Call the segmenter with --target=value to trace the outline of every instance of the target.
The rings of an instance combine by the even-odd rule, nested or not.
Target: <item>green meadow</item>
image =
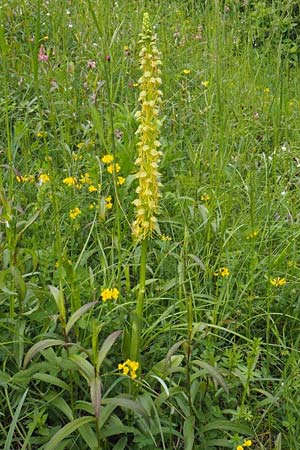
[[[297,0],[3,0],[0,5],[0,449],[10,450],[300,450],[300,246],[300,8]]]

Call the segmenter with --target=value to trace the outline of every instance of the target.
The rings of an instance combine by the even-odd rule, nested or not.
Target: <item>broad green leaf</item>
[[[101,381],[99,376],[94,376],[90,383],[90,389],[91,399],[95,414],[95,416],[97,419],[99,418],[101,402]]]
[[[104,406],[102,400],[101,408],[101,412],[98,423],[99,424],[99,428],[102,429],[109,418],[118,405],[114,404],[108,404]]]
[[[98,450],[98,441],[95,432],[92,428],[90,424],[84,424],[86,425],[82,425],[79,429],[79,431],[82,437],[89,447],[90,450]]]
[[[241,434],[250,436],[252,435],[252,431],[251,430],[247,425],[241,424],[235,422],[219,419],[221,420],[216,420],[206,425],[201,427],[201,432],[205,432],[213,430],[229,431]]]
[[[22,407],[28,392],[28,387],[22,396],[19,402],[15,412],[13,416],[12,417],[12,421],[10,425],[9,431],[5,442],[4,450],[10,450],[13,448],[11,444],[12,444],[13,435],[14,435],[15,428],[17,424]]]
[[[165,358],[168,363],[170,363],[171,359],[171,358],[178,349],[184,342],[184,340],[181,340],[172,345],[172,346],[169,350]]]
[[[59,289],[54,286],[50,285],[49,284],[49,289],[55,301],[59,312],[62,319],[65,324],[66,320],[66,312],[65,307],[64,298],[62,290]]]
[[[14,336],[15,334],[14,345],[14,351],[15,359],[19,368],[21,368],[24,355],[24,339],[25,321],[20,319],[16,321],[15,331]]]
[[[23,368],[25,368],[34,356],[41,351],[49,347],[60,345],[65,345],[65,342],[61,340],[53,339],[46,339],[35,344],[31,347],[25,356],[23,364]]]
[[[10,269],[13,277],[14,279],[15,286],[20,300],[23,302],[25,298],[27,290],[26,285],[20,272],[16,267],[11,267]]]
[[[90,302],[84,305],[72,314],[66,325],[65,332],[67,336],[69,332],[73,326],[81,317],[81,316],[94,306],[97,302],[93,301],[95,302]]]
[[[57,386],[68,391],[71,389],[69,385],[57,377],[48,374],[42,373],[35,373],[32,378],[46,383],[49,384]]]
[[[115,415],[112,415],[106,427],[102,430],[101,431],[101,438],[107,438],[111,436],[115,436],[120,435],[120,434],[125,435],[129,433],[133,433],[133,435],[136,431],[137,430],[133,427],[127,426],[123,424],[121,420]]]
[[[84,377],[89,384],[90,384],[92,380],[94,377],[94,368],[91,364],[90,362],[89,362],[81,356],[79,355],[74,354],[69,356],[69,359],[75,363],[78,367],[80,372]]]
[[[108,405],[108,404],[126,408],[131,410],[139,414],[144,418],[148,425],[149,423],[149,417],[145,408],[135,401],[124,397],[116,397],[112,398],[108,398],[102,399],[102,404],[104,405]]]
[[[218,384],[223,388],[226,393],[229,394],[229,391],[228,386],[224,379],[218,370],[204,361],[198,360],[193,360],[192,363],[197,365],[204,369],[209,375],[213,377],[213,378],[216,382]]]
[[[97,372],[99,372],[101,365],[105,358],[108,352],[118,337],[121,333],[121,331],[119,330],[110,334],[105,340],[102,345],[100,351],[99,349],[97,364]]]
[[[193,450],[194,446],[194,432],[195,418],[194,416],[190,416],[185,419],[183,427],[184,445],[184,450]]]
[[[44,450],[56,450],[58,445],[66,438],[72,433],[82,426],[83,425],[93,422],[96,419],[92,416],[86,416],[74,420],[69,423],[66,425],[55,434],[45,447]]]
[[[50,399],[49,403],[52,403],[54,407],[61,411],[69,420],[70,421],[74,420],[73,412],[72,412],[71,408],[68,404],[64,399],[63,397],[57,397],[57,393],[55,393],[55,394],[51,400]]]
[[[94,413],[93,407],[92,406],[90,402],[84,401],[77,401],[75,405],[75,409],[77,410],[81,410],[86,412],[91,415]],[[101,415],[102,417],[102,414]]]

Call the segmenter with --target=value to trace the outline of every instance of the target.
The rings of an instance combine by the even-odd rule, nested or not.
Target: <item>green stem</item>
[[[148,238],[145,238],[142,242],[141,254],[140,269],[139,286],[136,306],[135,317],[133,318],[132,329],[131,345],[130,352],[130,358],[134,361],[139,361],[140,357],[140,347],[142,327],[143,320],[144,300],[145,295],[146,275],[146,266],[147,256],[148,242]]]

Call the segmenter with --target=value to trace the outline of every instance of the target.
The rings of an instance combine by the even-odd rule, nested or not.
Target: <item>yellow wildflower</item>
[[[50,180],[49,176],[46,174],[41,174],[39,177],[39,183],[42,184],[49,182]]]
[[[236,450],[243,450],[243,446],[242,445],[238,445],[236,448]]]
[[[265,89],[264,87],[264,93],[266,93],[266,94],[270,93],[270,88],[266,87]]]
[[[27,182],[32,183],[36,180],[35,179],[33,175],[27,175],[21,176],[23,175],[17,175],[16,178],[19,183],[23,183]]]
[[[112,300],[117,300],[119,296],[119,290],[116,288],[104,288],[101,293],[102,301],[105,302],[108,300],[114,299]]]
[[[95,202],[89,204],[89,209],[91,210],[95,208],[96,204]]]
[[[80,151],[85,145],[85,143],[83,142],[81,142],[77,144],[77,147]]]
[[[142,47],[140,53],[140,62],[143,75],[139,80],[140,90],[139,100],[141,105],[140,110],[134,115],[139,123],[139,126],[136,132],[140,137],[137,145],[138,149],[138,157],[135,163],[138,167],[138,171],[136,177],[138,180],[138,186],[135,192],[138,194],[137,199],[133,202],[136,207],[136,219],[133,224],[133,236],[137,239],[143,239],[151,235],[153,231],[158,229],[156,216],[158,212],[158,200],[161,195],[159,191],[160,184],[160,174],[158,170],[158,165],[161,155],[159,137],[159,131],[161,123],[158,118],[160,107],[162,100],[162,92],[158,89],[162,81],[160,77],[161,72],[160,67],[162,63],[160,59],[160,54],[156,46],[156,37],[153,32],[147,12],[143,17],[143,28],[140,37],[140,42]]]
[[[111,164],[107,167],[107,171],[111,174],[115,172],[116,173],[118,173],[120,170],[120,165],[117,163],[113,164]]]
[[[201,201],[202,201],[206,202],[210,200],[210,195],[205,193],[206,194],[201,195],[201,199],[200,197]]]
[[[201,85],[206,88],[208,87],[209,83],[209,81],[205,80],[207,81],[201,81]]]
[[[97,189],[94,185],[90,185],[88,188],[88,189],[90,193],[98,191],[97,190]]]
[[[112,198],[111,196],[107,196],[106,198],[105,196],[105,202],[106,202],[105,206],[107,209],[111,209],[113,206],[112,202]]]
[[[47,132],[43,131],[39,131],[36,133],[36,137],[41,138],[43,138],[47,136]]]
[[[272,286],[278,287],[282,286],[286,284],[286,279],[284,278],[277,277],[272,279],[271,278],[270,282]]]
[[[68,186],[74,186],[78,183],[77,182],[76,178],[71,176],[72,177],[68,177],[63,180],[63,183],[67,185]]]
[[[183,69],[182,73],[185,75],[189,75],[191,72],[191,70],[189,69]]]
[[[77,216],[81,214],[81,210],[77,207],[73,208],[75,209],[70,210],[69,215],[71,219],[75,219]]]
[[[247,240],[252,239],[256,237],[257,237],[258,233],[258,231],[256,230],[252,231],[254,232],[249,233],[249,234],[246,238]]]
[[[80,176],[80,182],[84,184],[91,184],[90,174],[89,173],[85,173],[85,174]]]
[[[136,379],[137,377],[136,371],[138,370],[139,366],[139,362],[135,361],[131,361],[130,359],[127,359],[124,363],[120,364],[118,364],[118,370],[123,370],[123,375],[128,375],[130,371],[130,376],[132,379]]]
[[[127,366],[123,363],[124,364],[118,364],[118,370],[123,370],[123,375],[128,375],[129,371],[129,367]]]
[[[117,179],[117,185],[121,185],[120,186],[124,184],[125,182],[125,178],[121,176],[118,176]]]
[[[114,159],[113,155],[109,154],[107,154],[103,156],[101,160],[104,164],[110,164]]]
[[[252,445],[252,441],[250,440],[246,440],[245,442],[244,440],[243,446],[246,447],[250,447]]]
[[[77,153],[73,152],[72,153],[72,154],[74,161],[81,161],[82,159],[82,155],[78,155]]]
[[[216,276],[227,277],[230,275],[229,269],[226,267],[221,267],[218,271],[214,272],[215,277]]]
[[[164,241],[172,241],[172,238],[170,236],[163,234],[161,236],[161,240]]]

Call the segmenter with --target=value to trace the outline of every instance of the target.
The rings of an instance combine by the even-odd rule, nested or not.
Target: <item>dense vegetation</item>
[[[89,0],[7,0],[0,4],[0,162],[0,447],[6,450],[114,450],[134,449],[237,450],[297,450],[300,444],[299,287],[300,253],[298,246],[300,211],[299,193],[300,141],[299,3],[295,0],[184,0],[127,0],[111,1]],[[150,183],[142,185],[147,174]]]

